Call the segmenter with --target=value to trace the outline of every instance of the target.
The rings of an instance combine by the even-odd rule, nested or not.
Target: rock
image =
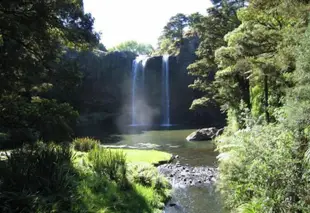
[[[174,185],[193,186],[202,186],[211,184],[215,182],[218,174],[218,172],[216,168],[208,167],[194,167],[187,165],[178,165],[174,164],[170,163],[172,164],[168,164],[160,165],[158,168],[159,172],[165,176],[170,182],[170,183]]]
[[[212,140],[215,136],[216,138],[218,131],[220,130],[214,127],[209,127],[211,128],[206,128],[200,129],[192,133],[188,136],[186,138],[187,141],[195,141]]]

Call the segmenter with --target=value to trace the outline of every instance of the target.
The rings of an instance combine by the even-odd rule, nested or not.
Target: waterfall
[[[164,55],[162,61],[162,87],[163,95],[162,99],[163,115],[163,121],[161,125],[164,126],[170,126],[170,90],[169,85],[170,87],[169,80],[169,55]]]
[[[136,85],[137,81],[138,65],[139,64],[136,58],[133,62],[132,67],[132,121],[131,125],[136,125],[136,97],[135,99],[136,95]]]
[[[147,62],[149,58],[147,57],[145,57],[142,61],[142,89],[144,93],[145,89],[145,83],[146,85],[145,80],[145,74],[146,76],[145,71],[145,67]],[[145,93],[144,94],[145,96]]]
[[[145,56],[139,56],[133,61],[132,68],[132,119],[131,126],[142,126],[152,124],[152,120],[151,118],[154,114],[152,106],[149,106],[147,102],[147,96],[145,88],[146,84],[146,73],[145,67],[149,57]],[[170,100],[169,67],[169,55],[164,55],[162,58],[162,68],[161,72],[162,78],[161,77],[162,83],[161,87],[162,91],[161,104],[162,108],[161,113],[162,118],[161,122],[161,126],[170,126]]]
[[[133,62],[132,67],[132,121],[131,126],[133,126],[144,125],[143,120],[139,119],[139,116],[137,116],[137,112],[139,111],[139,106],[136,101],[143,99],[145,94],[144,95],[145,83],[145,66],[148,59],[148,57],[143,55],[137,57],[136,58]]]

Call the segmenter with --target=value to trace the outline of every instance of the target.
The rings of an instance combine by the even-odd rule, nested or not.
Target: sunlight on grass
[[[169,153],[164,152],[155,150],[145,150],[127,149],[109,149],[112,151],[121,151],[126,155],[126,159],[127,163],[146,163],[155,164],[161,161],[168,161],[171,159],[172,155]],[[74,162],[78,162],[82,159],[88,163],[88,159],[84,157],[88,154],[87,153],[78,151],[75,152],[77,157]]]
[[[126,159],[128,163],[136,163],[141,162],[146,163],[150,163],[152,164],[157,163],[160,161],[168,161],[171,159],[172,155],[168,153],[160,151],[154,150],[144,150],[126,149],[122,149],[122,150],[126,156]],[[119,149],[115,149],[113,150],[117,150]]]

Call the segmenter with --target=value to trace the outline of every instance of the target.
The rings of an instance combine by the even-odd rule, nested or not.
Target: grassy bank
[[[96,157],[89,157],[93,155],[100,154],[101,151],[91,151],[88,153],[78,152],[75,162],[75,166],[83,176],[79,186],[78,191],[82,196],[82,208],[86,208],[88,212],[126,212],[130,213],[135,212],[139,213],[148,212],[160,212],[169,197],[170,191],[170,187],[167,181],[159,175],[157,169],[151,164],[170,159],[171,155],[167,153],[153,150],[139,150],[117,149],[104,149],[108,155],[117,155],[117,158],[125,157],[126,166],[124,166],[125,172],[119,167],[120,172],[115,169],[116,176],[112,177],[107,177],[111,172],[107,171],[108,175],[106,176],[99,175],[94,172],[94,162]],[[81,204],[77,207],[81,209]],[[119,159],[115,161],[123,161]]]
[[[154,150],[147,150],[129,149],[108,149],[113,152],[117,152],[121,151],[125,156],[126,158],[126,162],[130,164],[131,163],[142,163],[157,164],[160,162],[164,161],[168,161],[171,159],[172,155],[168,153],[160,151]],[[84,152],[79,152],[78,150],[76,160],[79,161],[84,160],[88,160],[85,158],[88,153]]]
[[[165,202],[169,199],[170,191],[169,183],[159,174],[153,164],[162,161],[169,160],[171,155],[167,153],[150,150],[114,150],[99,148],[96,146],[92,147],[86,152],[76,151],[69,147],[65,146],[40,144],[33,147],[29,147],[12,151],[11,156],[6,160],[2,160],[0,186],[0,212],[65,212],[73,212],[79,213],[83,212],[110,213],[146,213],[161,212]]]

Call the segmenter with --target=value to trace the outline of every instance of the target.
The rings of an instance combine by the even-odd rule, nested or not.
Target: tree
[[[192,108],[215,101],[221,104],[223,110],[226,111],[230,109],[234,110],[236,115],[239,114],[240,102],[246,103],[246,107],[251,109],[252,115],[257,118],[264,113],[267,122],[273,119],[273,113],[281,104],[281,98],[284,94],[287,87],[291,84],[290,75],[293,71],[295,66],[294,53],[298,40],[298,36],[294,30],[303,28],[304,24],[303,20],[305,12],[300,4],[294,3],[287,1],[273,1],[273,7],[262,7],[269,1],[257,0],[250,3],[246,8],[237,10],[241,6],[248,5],[241,1],[226,1],[222,1],[222,5],[211,9],[215,15],[209,15],[201,26],[214,26],[201,32],[208,32],[206,33],[201,33],[202,41],[197,53],[201,59],[189,66],[189,73],[198,77],[190,87],[202,91],[206,94],[201,98],[193,102]],[[212,22],[207,22],[208,18],[215,21],[218,16],[217,22],[227,25],[216,25]],[[224,35],[226,29],[234,30]],[[232,29],[238,26],[242,22],[238,28]]]
[[[198,48],[196,53],[199,59],[188,67],[189,74],[197,77],[193,84],[192,83],[189,87],[203,92],[205,95],[202,97],[193,101],[191,108],[192,110],[200,106],[204,106],[212,102],[214,103],[213,97],[214,95],[214,90],[212,82],[214,78],[214,75],[217,69],[217,65],[215,61],[215,51],[222,46],[225,46],[226,44],[224,37],[227,33],[239,26],[240,22],[237,17],[236,12],[240,7],[240,1],[230,1],[230,4],[226,4],[226,1],[220,4],[222,7],[212,7],[207,10],[208,15],[202,18],[200,18],[201,22],[194,25],[194,30],[198,35],[200,40],[200,44]]]
[[[170,19],[166,26],[164,27],[163,32],[163,36],[173,41],[179,41],[181,42],[183,38],[184,28],[188,26],[189,19],[188,18],[186,15],[180,13],[170,18]]]
[[[274,111],[282,105],[281,99],[285,94],[287,87],[291,85],[292,79],[288,78],[295,68],[295,60],[294,53],[298,44],[298,39],[299,35],[295,33],[302,29],[302,19],[293,16],[287,15],[285,11],[280,11],[280,5],[275,7],[279,9],[275,12],[271,8],[264,10],[258,9],[252,5],[245,9],[241,9],[237,14],[242,23],[238,28],[224,36],[229,46],[218,49],[215,54],[220,69],[216,74],[214,84],[218,94],[214,96],[220,99],[222,104],[229,105],[226,109],[230,108],[239,109],[238,103],[242,100],[247,103],[247,107],[251,109],[252,115],[257,118],[264,113],[266,122],[274,121]],[[228,90],[233,84],[235,91]],[[231,99],[233,97],[238,97],[237,93],[241,94],[240,98]],[[246,97],[242,96],[245,90],[247,95]],[[246,81],[247,87],[243,88]],[[239,82],[241,78],[243,82]]]
[[[253,212],[292,212],[301,213],[310,211],[308,202],[309,196],[309,165],[310,153],[309,144],[310,138],[309,131],[310,119],[309,115],[310,109],[309,87],[310,79],[310,26],[309,26],[297,49],[296,60],[296,69],[291,76],[295,84],[289,91],[285,99],[284,104],[278,111],[278,121],[272,124],[263,124],[258,125],[254,122],[245,129],[240,130],[231,134],[227,134],[218,141],[220,175],[218,185],[226,203],[232,211],[243,212],[248,212],[249,210]],[[297,27],[294,31],[299,31]]]
[[[135,53],[139,55],[150,55],[153,51],[154,50],[152,46],[149,44],[144,44],[136,42],[137,41],[129,40],[131,41],[126,41],[110,49],[109,51],[129,51]]]
[[[97,45],[99,35],[93,32],[93,19],[90,14],[85,14],[83,10],[83,5],[81,0],[76,1],[72,0],[46,1],[31,1],[5,0],[0,2],[0,56],[1,60],[0,67],[0,118],[1,122],[0,126],[0,130],[10,133],[25,129],[37,132],[38,136],[45,140],[47,128],[50,132],[46,138],[49,140],[56,139],[58,135],[53,134],[54,138],[49,137],[57,125],[69,131],[64,131],[66,136],[70,136],[70,127],[77,116],[77,112],[73,110],[71,106],[65,103],[60,103],[48,98],[44,98],[44,94],[54,86],[51,82],[60,70],[58,66],[60,59],[66,48],[85,49]],[[45,130],[41,130],[43,122],[45,125]],[[62,136],[57,139],[62,140],[67,137]],[[29,140],[22,137],[21,142]],[[49,116],[52,112],[53,116]]]
[[[99,43],[98,48],[100,50],[106,52],[107,50],[105,46],[101,43]]]
[[[180,48],[183,43],[184,36],[184,32],[185,28],[189,26],[189,18],[185,15],[181,13],[180,13],[173,16],[171,17],[169,21],[163,29],[162,35],[160,36],[159,41],[159,49],[158,53],[160,54],[164,54],[166,53],[175,55],[178,54]]]

